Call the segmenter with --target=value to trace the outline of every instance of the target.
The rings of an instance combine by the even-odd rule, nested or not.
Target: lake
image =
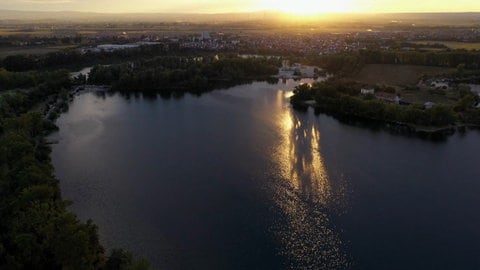
[[[480,269],[480,172],[479,168],[480,134],[477,130],[456,134],[442,141],[431,141],[392,134],[386,131],[346,124],[330,116],[292,111],[289,104],[292,89],[299,83],[289,80],[285,83],[271,84],[259,82],[211,92],[198,97],[190,95],[168,99],[151,96],[98,92],[85,92],[76,96],[69,109],[57,121],[60,130],[49,138],[59,143],[53,146],[52,157],[64,198],[74,202],[71,208],[82,220],[92,219],[98,226],[102,243],[108,248],[121,247],[148,258],[156,269],[457,269]]]

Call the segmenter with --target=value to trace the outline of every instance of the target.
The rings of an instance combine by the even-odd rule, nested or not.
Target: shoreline
[[[464,132],[468,129],[480,129],[480,126],[466,123],[457,123],[453,125],[445,126],[424,126],[400,122],[382,120],[374,118],[368,118],[350,114],[342,113],[332,113],[325,110],[315,102],[311,100],[302,101],[297,104],[291,104],[292,108],[297,111],[305,112],[310,108],[314,109],[315,114],[325,114],[337,117],[343,118],[342,120],[362,121],[366,124],[376,125],[380,125],[386,128],[409,133],[409,134],[426,135],[439,135],[446,136],[455,134],[457,132]]]

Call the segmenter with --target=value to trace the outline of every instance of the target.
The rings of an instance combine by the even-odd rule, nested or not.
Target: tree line
[[[367,64],[394,64],[432,66],[452,68],[457,68],[461,66],[465,69],[470,70],[474,70],[476,74],[480,67],[480,51],[457,50],[431,51],[413,50],[415,51],[369,49],[348,53],[341,53],[333,55],[326,55],[306,57],[293,57],[294,61],[321,67],[330,73],[340,76],[349,75],[360,71],[363,66]]]
[[[59,87],[68,88],[70,84],[70,79],[68,75],[68,71],[64,70],[58,70],[47,72],[37,72],[33,71],[27,72],[11,72],[4,69],[0,67],[0,92],[7,90],[16,89],[16,88],[23,89],[35,87],[42,87],[44,91],[40,91],[46,94],[50,94],[51,91],[55,91]]]
[[[261,58],[257,59],[243,59],[236,56],[202,56],[198,57],[186,56],[166,56],[164,57],[159,57],[149,60],[143,60],[115,65],[105,66],[98,65],[94,67],[90,73],[88,82],[92,84],[112,85],[112,90],[119,91],[133,91],[159,93],[188,92],[201,93],[218,87],[227,86],[254,80],[265,80],[278,73],[278,67],[281,65],[279,60]]]
[[[182,54],[183,53],[188,54],[189,51],[180,49],[178,43],[162,43],[162,44],[143,46],[128,49],[109,51],[96,51],[88,50],[84,52],[76,49],[65,50],[49,53],[42,55],[25,55],[21,54],[8,56],[0,61],[0,66],[9,71],[17,72],[48,69],[53,70],[61,68],[74,68],[87,66],[97,64],[107,64],[143,58],[147,59],[159,55],[166,55],[173,52]]]

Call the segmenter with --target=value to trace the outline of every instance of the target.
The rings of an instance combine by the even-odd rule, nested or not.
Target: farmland
[[[476,42],[466,42],[446,41],[417,41],[416,44],[428,45],[429,44],[442,44],[446,46],[451,49],[456,49],[475,50],[480,50],[480,43]]]
[[[0,59],[9,56],[23,54],[21,55],[36,54],[44,54],[56,51],[60,50],[59,49],[51,47],[32,47],[28,48],[0,48]]]
[[[395,86],[408,85],[413,85],[417,84],[421,77],[425,75],[429,76],[445,74],[454,72],[455,69],[427,66],[405,65],[381,64],[368,64],[361,69],[359,73],[353,75],[348,79],[368,84],[382,84]]]

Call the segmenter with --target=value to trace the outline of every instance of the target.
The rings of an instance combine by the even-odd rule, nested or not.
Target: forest
[[[277,59],[268,59],[264,58],[252,59],[243,59],[236,56],[223,55],[221,56],[199,56],[195,57],[187,56],[162,56],[147,60],[143,60],[114,65],[104,66],[98,65],[93,68],[88,79],[89,84],[111,85],[113,91],[124,91],[162,93],[183,92],[200,93],[218,88],[249,82],[255,80],[269,80],[272,76],[277,74],[281,61]]]
[[[97,64],[109,64],[135,60],[136,59],[146,59],[161,55],[167,55],[172,53],[185,54],[193,53],[188,50],[181,50],[176,43],[163,43],[156,45],[142,46],[135,48],[111,51],[94,51],[88,50],[83,52],[79,50],[64,50],[56,52],[51,52],[44,55],[25,55],[21,54],[8,56],[0,60],[0,67],[10,71],[17,72],[37,70],[52,70],[64,68],[77,69],[86,66],[91,66]]]

